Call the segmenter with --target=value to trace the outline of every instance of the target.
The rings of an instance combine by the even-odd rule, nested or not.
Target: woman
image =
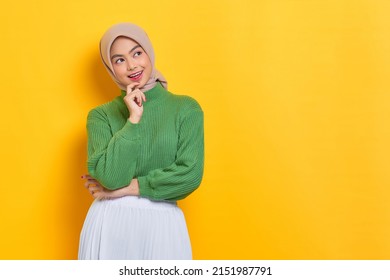
[[[204,145],[203,136],[203,111],[195,100],[187,96],[175,95],[167,91],[167,81],[154,67],[154,51],[147,35],[140,27],[129,23],[122,23],[112,26],[103,36],[100,43],[100,52],[103,63],[114,80],[121,90],[121,94],[110,102],[97,107],[89,112],[87,120],[88,144],[88,170],[90,175],[84,175],[85,185],[95,199],[87,215],[81,234],[78,259],[192,259],[191,247],[185,220],[181,209],[177,207],[176,201],[184,198],[194,191],[200,184],[203,172]]]

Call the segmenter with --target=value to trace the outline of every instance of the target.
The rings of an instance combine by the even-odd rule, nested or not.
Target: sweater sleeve
[[[140,191],[140,195],[155,200],[169,200],[173,201],[183,199],[195,190],[200,184],[203,176],[204,154],[204,138],[203,113],[201,109],[191,110],[184,118],[180,126],[179,135],[178,148],[175,162],[166,168],[156,169],[149,172],[146,176],[138,177]]]
[[[121,188],[128,185],[134,176],[139,149],[140,142],[139,129],[138,124],[133,124],[128,120],[122,129],[113,134],[109,123],[108,118],[104,112],[95,109],[88,114],[87,123],[88,147],[88,157],[87,166],[90,175],[101,183],[105,188],[113,190]]]

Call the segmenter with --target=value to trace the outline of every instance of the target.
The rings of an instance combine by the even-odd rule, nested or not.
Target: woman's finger
[[[131,92],[133,93],[129,94],[123,98],[126,100],[135,102],[139,107],[140,105],[141,99],[142,99],[141,95],[137,92]]]
[[[88,179],[87,178],[87,182],[99,184],[99,183],[96,179],[92,178]]]
[[[95,187],[104,188],[96,181],[88,181],[84,183],[84,186],[87,188]]]
[[[87,180],[84,184],[85,187],[87,188],[91,186],[98,185],[97,182]]]
[[[127,95],[133,92],[136,86],[137,86],[140,84],[137,82],[133,83],[132,83],[127,86],[127,91],[126,89]]]
[[[142,105],[143,98],[142,96],[142,92],[138,90],[134,91],[131,95],[129,95],[130,100],[131,98],[140,108]]]
[[[103,188],[99,186],[89,186],[88,189],[90,191],[98,192],[103,191]]]
[[[92,196],[96,199],[100,199],[99,200],[108,198],[108,196],[106,192],[101,188],[97,188],[99,189],[94,190],[96,189],[90,189],[90,192]]]
[[[146,101],[146,97],[143,91],[142,91],[138,89],[134,89],[134,91],[132,92],[138,99],[139,100]]]
[[[140,108],[142,105],[143,99],[140,91],[138,92],[137,93],[137,103]]]

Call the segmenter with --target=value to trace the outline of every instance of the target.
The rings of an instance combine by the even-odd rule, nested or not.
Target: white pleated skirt
[[[185,220],[183,213],[176,203],[166,202],[158,202],[143,198],[131,196],[127,196],[121,198],[109,200],[95,200],[89,210],[81,232],[78,259],[90,260],[102,259],[111,260],[163,260],[192,259],[191,245]]]

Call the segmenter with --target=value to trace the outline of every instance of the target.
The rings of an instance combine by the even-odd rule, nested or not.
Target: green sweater
[[[169,200],[173,201],[185,198],[199,186],[203,175],[204,147],[203,113],[201,108],[195,100],[187,96],[175,95],[167,91],[159,83],[154,88],[145,92],[146,100],[142,117],[138,124],[134,124],[128,121],[129,112],[123,100],[126,93],[122,91],[120,96],[107,103],[97,107],[89,112],[87,122],[88,144],[88,170],[91,176],[96,179],[106,188],[112,190],[128,186],[133,178],[139,179],[140,196],[155,200]]]

